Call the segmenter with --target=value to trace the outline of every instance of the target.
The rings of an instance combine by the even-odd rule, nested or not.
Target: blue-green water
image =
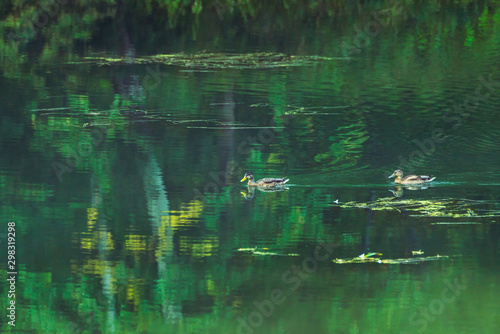
[[[500,329],[498,300],[500,187],[500,126],[499,9],[490,3],[485,11],[440,10],[418,19],[416,3],[361,41],[357,29],[375,21],[368,6],[352,20],[339,13],[340,25],[294,28],[297,35],[279,39],[251,29],[221,38],[220,44],[211,44],[210,31],[200,31],[200,36],[188,43],[180,33],[175,40],[157,48],[163,51],[199,52],[212,45],[214,51],[238,55],[264,51],[329,58],[299,66],[215,68],[149,64],[96,64],[83,56],[121,57],[124,50],[95,38],[77,52],[62,56],[46,44],[20,50],[15,64],[8,62],[16,53],[4,53],[0,83],[2,100],[0,154],[2,274],[4,283],[16,271],[15,299],[8,297],[12,284],[2,285],[1,304],[4,310],[15,300],[15,326],[9,325],[8,310],[2,318],[2,331],[49,333],[497,333]],[[438,177],[428,188],[398,187],[387,178],[396,169]],[[239,181],[248,170],[257,177],[288,177],[290,182],[278,191],[251,190]],[[10,270],[7,258],[8,222],[15,222],[15,268]],[[137,54],[157,54],[133,33],[130,42],[138,45]],[[381,253],[380,260],[348,262],[367,253]],[[105,30],[100,38],[112,40],[114,31]]]

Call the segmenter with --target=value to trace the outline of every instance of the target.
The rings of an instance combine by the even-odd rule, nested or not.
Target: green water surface
[[[201,1],[189,2],[185,10],[172,1],[124,2],[120,5],[104,2],[88,7],[54,4],[47,25],[29,26],[30,7],[37,13],[50,13],[30,2],[3,8],[0,75],[0,218],[1,332],[66,333],[498,333],[500,257],[500,1],[425,2],[420,1],[350,3],[290,2],[287,6]],[[188,56],[205,52],[230,56],[269,52],[272,61],[233,63],[194,65]],[[387,178],[395,169],[437,177],[429,187],[397,187]],[[257,177],[287,177],[287,187],[276,189],[249,189],[240,180],[248,170]],[[136,56],[185,53],[185,64],[136,63]],[[9,221],[15,230],[15,265],[8,263]],[[283,64],[284,55],[311,57],[307,61]],[[7,317],[12,300],[15,304],[15,324]]]

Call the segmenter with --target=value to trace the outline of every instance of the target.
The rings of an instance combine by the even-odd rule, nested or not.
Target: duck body
[[[248,180],[248,186],[254,187],[269,188],[281,186],[288,182],[289,180],[290,179],[280,178],[267,178],[259,179],[258,181],[254,181],[254,178],[252,173],[251,172],[247,172],[244,176],[241,182]]]
[[[389,178],[395,177],[397,178],[393,181],[396,183],[401,184],[418,184],[427,183],[432,181],[437,177],[422,175],[410,175],[403,177],[403,171],[399,169],[395,171],[394,172]]]

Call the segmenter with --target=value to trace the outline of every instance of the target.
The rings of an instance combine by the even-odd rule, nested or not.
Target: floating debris
[[[236,251],[243,252],[249,252],[253,254],[253,255],[266,256],[295,256],[293,257],[299,256],[299,254],[291,253],[286,254],[282,254],[275,252],[259,251],[257,246],[254,248],[240,248]],[[269,248],[263,248],[263,250],[267,250]]]
[[[230,68],[243,69],[255,69],[285,67],[296,66],[309,66],[319,62],[336,60],[344,58],[332,57],[310,56],[300,56],[271,53],[228,54],[222,53],[214,53],[200,52],[202,53],[190,54],[181,53],[175,54],[164,54],[133,58],[134,59],[119,57],[121,58],[103,57],[85,57],[85,62],[74,62],[70,64],[93,63],[102,66],[107,65],[152,64],[157,64],[170,65],[200,69],[226,69]]]
[[[346,105],[344,106],[324,106],[306,107],[286,106],[293,108],[284,112],[285,115],[301,115],[303,116],[308,115],[342,115],[342,113],[338,112],[326,112],[323,110],[328,109],[347,109],[352,107]]]
[[[431,225],[481,225],[481,223],[475,222],[438,222],[434,223],[431,223]]]
[[[53,111],[67,110],[70,110],[74,108],[68,107],[56,107],[54,108],[45,108],[33,109],[30,111],[35,112]]]
[[[374,256],[381,256],[381,253],[370,253],[366,255],[364,253],[357,257],[344,259],[335,259],[331,261],[338,264],[366,263],[387,264],[418,264],[423,262],[439,260],[449,258],[449,256],[438,255],[434,256],[422,257],[407,258],[391,259],[383,259]],[[421,252],[420,250],[416,252]]]
[[[256,103],[258,104],[253,104],[248,107],[254,108],[252,107],[266,107],[270,105],[267,103]]]
[[[487,201],[478,201],[463,199],[443,199],[425,200],[411,199],[405,200],[392,197],[378,199],[375,201],[365,203],[352,201],[338,205],[343,208],[359,208],[377,211],[389,210],[394,211],[412,211],[416,213],[409,216],[414,217],[426,217],[471,218],[500,217],[500,209],[476,208],[475,211],[471,209],[471,206],[490,205],[494,203]],[[484,212],[479,215],[478,211]]]

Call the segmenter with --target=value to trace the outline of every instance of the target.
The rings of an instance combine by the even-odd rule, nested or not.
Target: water
[[[7,244],[7,221],[16,222],[16,330],[55,333],[93,332],[264,333],[498,333],[498,305],[500,164],[499,125],[500,88],[498,12],[491,7],[486,26],[465,38],[467,23],[460,22],[455,35],[440,34],[434,39],[425,36],[427,16],[411,26],[393,24],[370,38],[370,44],[356,49],[351,60],[337,59],[304,66],[263,69],[195,69],[181,66],[127,65],[100,66],[69,61],[33,60],[32,66],[3,67],[0,164],[2,244]],[[280,52],[342,58],[341,41],[355,43],[356,33],[348,16],[341,16],[340,28],[303,28],[301,50],[297,52],[297,36],[282,40]],[[427,188],[396,187],[387,177],[398,167],[406,173],[434,174],[438,178]],[[248,170],[257,177],[288,177],[287,187],[275,191],[249,190],[240,180]],[[256,41],[250,32],[237,54],[273,49],[273,41]],[[334,259],[348,260],[371,252],[381,254],[381,262],[334,264]],[[202,33],[197,46],[183,44],[183,39],[172,42],[174,50],[197,52],[211,40]],[[217,47],[235,53],[232,36]],[[382,259],[400,261],[423,257],[415,264],[382,263]],[[384,199],[387,210],[367,206]],[[155,54],[143,44],[138,54]],[[356,23],[370,22],[369,10]],[[415,201],[413,206],[395,207],[403,201]],[[118,49],[104,50],[111,57],[118,56]],[[7,261],[1,261],[2,273],[8,273]],[[3,321],[2,331],[15,330]],[[3,292],[2,306],[11,300]],[[432,205],[444,205],[437,212]]]

